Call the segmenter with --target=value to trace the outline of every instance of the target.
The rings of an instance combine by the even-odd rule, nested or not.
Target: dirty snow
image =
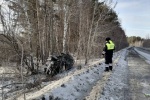
[[[26,94],[26,98],[29,99],[34,99],[32,98],[41,99],[43,97],[45,97],[46,100],[49,100],[49,98],[61,98],[61,100],[82,100],[86,97],[98,80],[99,80],[104,76],[102,75],[104,72],[104,62],[99,65],[97,64],[101,61],[97,61],[96,64],[94,61],[91,65],[91,67],[84,67],[83,69],[75,71],[75,72],[71,74],[73,75],[69,75],[57,81],[55,81],[48,85],[42,89],[33,93]],[[119,64],[119,66],[123,66],[124,69],[126,65],[126,64],[123,59],[125,58],[126,54],[126,50],[123,50],[115,54],[114,59],[115,59],[120,55],[124,57],[121,57],[123,64]],[[22,96],[18,98],[18,100],[22,100],[23,98],[23,96]],[[122,77],[120,77],[117,81],[119,82]],[[116,88],[115,86],[112,88]],[[118,84],[120,85],[124,84],[122,83],[123,84]],[[113,84],[112,82],[111,84]]]
[[[63,73],[56,76],[62,77],[60,78],[62,79],[52,81],[43,88],[39,90],[34,91],[27,93],[26,94],[26,99],[28,100],[37,99],[35,100],[40,100],[43,98],[45,98],[45,100],[53,99],[70,100],[82,100],[89,95],[90,95],[90,93],[94,88],[92,87],[94,87],[101,82],[106,72],[104,72],[105,65],[104,63],[104,59],[100,59],[92,62],[87,66],[82,67],[82,70],[74,69],[67,73]],[[98,96],[97,100],[129,100],[130,98],[128,97],[129,89],[129,80],[128,75],[129,71],[128,67],[128,63],[126,59],[126,58],[128,54],[128,48],[127,48],[115,53],[114,58],[114,62],[117,58],[118,59],[116,63],[112,66],[114,66],[114,68],[112,72],[108,72],[108,79],[104,80],[105,81],[103,87],[99,87],[104,91],[100,92],[99,90],[99,98]],[[139,53],[149,60],[150,56],[138,50],[135,50]],[[19,97],[18,96],[17,100],[23,100],[23,95]],[[102,64],[100,65],[99,66],[99,61]],[[144,83],[142,85],[146,87]],[[143,90],[146,91],[148,90]],[[88,99],[91,100],[93,99]]]

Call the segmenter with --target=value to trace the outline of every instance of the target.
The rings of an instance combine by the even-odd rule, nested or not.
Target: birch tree
[[[12,1],[7,1],[9,9],[10,14],[4,14],[4,10],[0,10],[1,12],[0,17],[1,15],[1,22],[3,26],[3,31],[4,31],[2,35],[7,37],[8,42],[4,42],[14,49],[10,52],[17,52],[18,56],[21,60],[21,47],[18,42],[24,43],[24,62],[28,67],[29,72],[33,74],[37,72],[40,66],[40,62],[41,60],[44,65],[49,55],[58,55],[62,52],[67,53],[71,53],[79,59],[85,59],[85,64],[87,64],[89,60],[93,57],[94,58],[98,57],[98,56],[102,50],[106,37],[108,36],[115,40],[116,45],[118,50],[128,45],[126,39],[125,33],[123,29],[122,29],[120,25],[120,21],[115,11],[113,10],[115,6],[110,0],[103,0],[103,2],[98,2],[98,0],[14,0]],[[122,37],[121,40],[117,40],[116,38]],[[119,46],[121,42],[125,46]]]

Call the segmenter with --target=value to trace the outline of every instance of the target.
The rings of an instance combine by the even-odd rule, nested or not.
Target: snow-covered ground
[[[38,90],[37,89],[33,91],[26,93],[25,96],[26,100],[34,100],[32,99],[39,100],[55,100],[53,99],[60,100],[130,100],[131,96],[129,96],[130,93],[129,78],[130,80],[128,62],[127,58],[129,50],[131,49],[127,48],[115,53],[113,59],[113,71],[108,72],[104,72],[105,67],[104,60],[105,59],[101,59],[94,61],[93,61],[86,66],[83,66],[81,70],[75,68],[67,73],[63,73],[56,76],[60,78],[60,79],[49,82],[41,82],[44,87]],[[148,59],[146,60],[150,62],[150,55],[141,51],[137,49],[135,49],[139,54]],[[24,100],[24,95],[19,95],[16,100]],[[142,84],[149,88],[148,84],[145,85],[144,83]],[[7,100],[12,100],[12,98],[11,98]],[[46,99],[41,99],[44,98]]]
[[[62,100],[82,100],[87,97],[90,93],[92,89],[96,84],[99,80],[103,80],[103,78],[104,76],[105,78],[104,69],[105,65],[104,65],[104,60],[99,60],[99,61],[94,62],[87,66],[86,66],[80,70],[74,71],[75,72],[69,74],[63,78],[59,80],[55,81],[54,81],[50,84],[46,86],[40,90],[34,92],[28,93],[26,94],[26,98],[27,100],[36,99],[42,99],[43,96],[46,100],[49,100],[49,98],[53,98],[54,99],[59,98]],[[118,52],[114,55],[114,61],[115,61],[113,73],[118,70],[117,66],[121,66],[125,69],[127,66],[126,67],[126,62],[124,61],[127,54],[127,50],[125,49]],[[119,83],[122,79],[124,75],[124,74],[119,73],[123,76],[121,77],[117,77],[118,78],[116,82],[121,85],[124,83],[120,84]],[[16,99],[19,100],[23,100],[23,95]],[[108,78],[110,77],[109,73],[108,75],[107,73]],[[118,61],[122,62],[123,63],[118,63]],[[120,71],[125,73],[123,69],[123,71],[120,70]],[[114,88],[116,88],[116,86],[111,87]],[[114,77],[115,79],[112,80],[115,80],[117,78],[115,77]],[[107,81],[107,79],[106,79],[103,81]],[[98,64],[101,62],[101,64],[101,65]],[[102,87],[101,87],[102,89],[104,88]],[[113,72],[108,72],[111,73]],[[109,79],[110,80],[111,82],[111,79]],[[105,96],[107,96],[106,94]]]

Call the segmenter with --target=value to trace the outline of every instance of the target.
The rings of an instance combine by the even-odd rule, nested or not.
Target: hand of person
[[[103,50],[102,55],[105,55],[105,51],[104,52]]]
[[[103,58],[105,54],[105,53],[103,50],[102,55]]]

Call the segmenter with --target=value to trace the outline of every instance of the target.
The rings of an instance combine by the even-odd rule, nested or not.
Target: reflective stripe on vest
[[[113,50],[115,46],[113,42],[110,40],[109,39],[109,43],[106,43],[107,49],[108,50]]]

